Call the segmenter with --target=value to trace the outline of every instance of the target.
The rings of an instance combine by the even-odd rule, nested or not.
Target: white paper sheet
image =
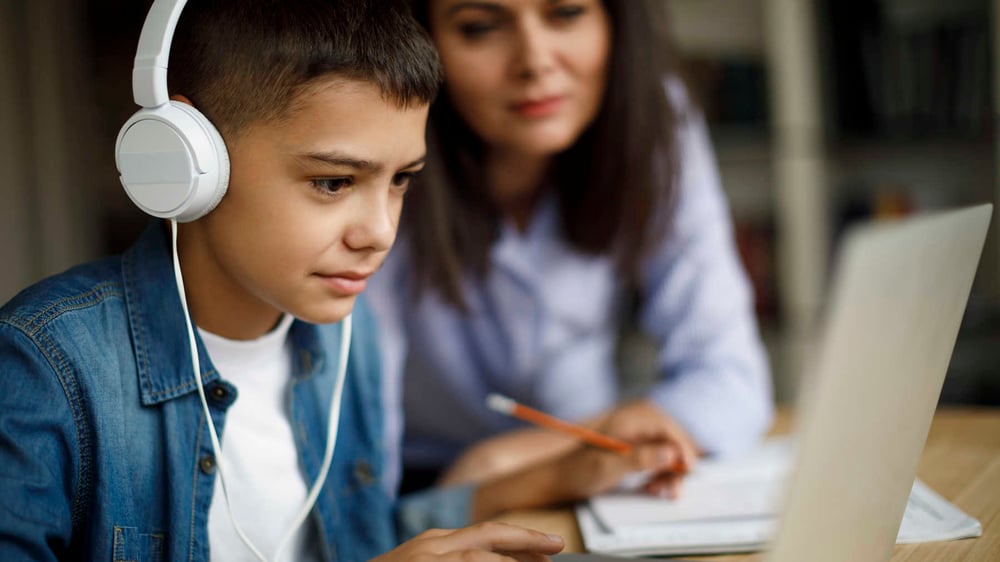
[[[702,461],[686,479],[679,500],[668,500],[622,491],[596,497],[578,507],[577,516],[587,550],[595,552],[631,555],[667,554],[700,554],[762,550],[775,531],[784,488],[793,459],[794,443],[788,437],[768,440],[755,451],[740,458],[724,461]],[[979,536],[982,532],[980,523],[951,504],[917,479],[910,495],[897,539],[899,543],[925,542]]]

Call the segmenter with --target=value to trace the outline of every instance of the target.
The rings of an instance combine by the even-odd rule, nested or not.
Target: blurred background
[[[794,399],[800,372],[808,368],[827,287],[842,231],[856,220],[880,220],[982,202],[1000,203],[1000,144],[996,127],[1000,95],[1000,0],[667,0],[683,71],[710,124],[725,189],[729,196],[741,255],[753,280],[759,317],[774,369],[776,395],[783,403]],[[137,39],[149,2],[144,0],[1,0],[0,5],[0,230],[0,303],[34,281],[86,260],[123,251],[148,220],[132,206],[118,183],[112,151],[119,127],[136,109],[131,97],[130,74]],[[1000,212],[996,214],[941,398],[943,403],[1000,405]],[[638,335],[625,334],[621,358],[639,385],[652,360]]]

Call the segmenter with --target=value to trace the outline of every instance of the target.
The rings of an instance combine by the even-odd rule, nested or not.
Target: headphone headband
[[[141,209],[155,217],[175,219],[179,222],[192,221],[210,212],[225,194],[228,185],[229,161],[225,143],[215,126],[200,112],[189,104],[170,100],[167,85],[167,64],[173,37],[185,0],[154,0],[143,26],[133,67],[132,80],[134,101],[142,107],[121,127],[116,144],[116,163],[123,186],[131,200]]]
[[[140,37],[132,74],[132,82],[134,101],[142,107],[151,108],[166,104],[168,100],[167,77],[168,58],[173,35],[181,12],[187,0],[154,0],[143,26]]]

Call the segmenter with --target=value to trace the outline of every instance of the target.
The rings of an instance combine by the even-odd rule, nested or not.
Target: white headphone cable
[[[280,541],[276,550],[274,561],[279,562],[283,551],[300,525],[304,522],[318,497],[330,468],[339,426],[341,404],[352,330],[352,317],[350,313],[342,322],[342,328],[339,359],[334,391],[332,395],[326,447],[323,460],[318,477],[311,488],[303,506],[290,527]],[[261,562],[268,562],[267,558],[256,548],[237,522],[229,497],[221,455],[221,444],[218,438],[207,402],[200,374],[200,364],[192,322],[187,304],[177,247],[177,223],[175,219],[170,219],[172,239],[172,250],[175,279],[184,315],[192,357],[192,365],[198,391],[208,427],[212,446],[215,453],[216,466],[229,516],[235,530],[242,541]]]

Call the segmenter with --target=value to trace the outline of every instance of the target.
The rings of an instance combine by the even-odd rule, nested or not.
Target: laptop
[[[818,355],[804,378],[796,410],[799,416],[796,458],[778,530],[763,558],[766,562],[884,562],[890,558],[962,320],[992,214],[992,204],[938,213],[894,222],[869,224],[852,228],[846,235],[833,281]],[[609,556],[568,554],[555,557],[562,562],[595,562],[617,559]]]

